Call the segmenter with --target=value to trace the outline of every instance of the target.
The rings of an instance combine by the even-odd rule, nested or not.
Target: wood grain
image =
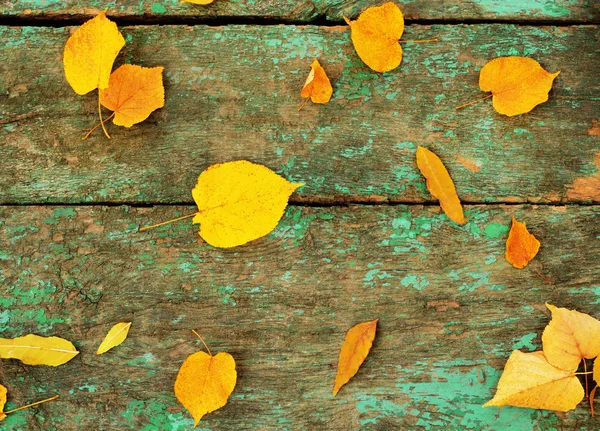
[[[593,187],[571,188],[578,179],[593,177],[598,172],[594,155],[600,151],[600,138],[588,132],[600,115],[600,82],[595,71],[600,70],[600,34],[596,26],[558,27],[527,27],[511,25],[435,26],[408,26],[405,39],[440,38],[439,43],[405,43],[403,64],[392,73],[380,74],[370,71],[355,54],[347,27],[281,26],[163,26],[123,28],[128,43],[116,62],[165,67],[166,105],[144,122],[129,129],[108,125],[114,139],[107,140],[98,129],[85,143],[80,139],[97,121],[97,95],[76,96],[64,79],[61,56],[71,28],[0,27],[1,38],[7,42],[0,50],[0,154],[12,163],[4,165],[0,181],[0,203],[192,203],[190,191],[200,172],[213,163],[245,158],[266,165],[293,181],[307,183],[294,198],[294,202],[431,202],[415,162],[416,145],[422,145],[437,153],[449,169],[463,202],[600,202],[600,196]],[[519,54],[536,58],[549,72],[561,71],[546,103],[519,117],[508,117],[495,113],[489,100],[458,111],[454,107],[485,95],[478,88],[478,70],[493,57]],[[335,88],[331,103],[320,106],[309,104],[299,111],[301,89],[314,57],[319,57]]]
[[[9,388],[9,407],[58,393],[61,399],[8,417],[3,424],[10,430],[188,430],[193,422],[174,397],[172,387],[178,368],[186,356],[203,348],[189,329],[198,329],[214,352],[227,351],[237,359],[239,384],[226,407],[204,418],[199,430],[259,429],[264,430],[520,429],[597,429],[600,425],[584,402],[577,410],[563,414],[517,408],[480,408],[492,395],[507,358],[513,349],[528,351],[541,348],[541,333],[550,318],[544,302],[577,309],[597,317],[600,300],[600,208],[580,206],[467,206],[469,221],[463,228],[452,223],[433,206],[394,206],[334,208],[289,208],[279,227],[268,237],[234,250],[214,250],[197,237],[197,228],[186,222],[142,233],[137,227],[188,212],[189,207],[0,207],[0,256],[1,267],[0,330],[5,338],[31,333],[62,336],[74,342],[82,354],[59,368],[23,366],[13,361],[2,361],[0,381]],[[338,352],[346,331],[357,322],[380,318],[373,350],[357,375],[332,399],[331,394]],[[517,271],[504,258],[504,244],[512,214],[524,221],[543,245],[533,263],[551,282],[544,282],[531,267]],[[103,356],[95,356],[95,350],[107,331],[117,321],[133,321],[127,342]]]

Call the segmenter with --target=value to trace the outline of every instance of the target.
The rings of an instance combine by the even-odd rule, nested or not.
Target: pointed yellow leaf
[[[192,415],[196,426],[205,414],[212,412],[226,405],[228,398],[235,388],[237,376],[234,359],[229,353],[221,352],[214,356],[202,351],[190,355],[183,363],[178,373],[174,388],[176,397]]]
[[[549,74],[537,61],[530,58],[512,56],[497,58],[489,62],[481,69],[479,83],[481,90],[487,92],[493,92],[493,105],[497,112],[509,116],[513,116],[529,112],[537,105],[546,102],[554,80],[560,72]]]
[[[600,355],[600,322],[586,314],[564,308],[559,308],[550,304],[546,304],[552,313],[552,319],[545,329],[542,336],[543,350],[546,357],[551,364],[565,370],[576,371],[582,359],[594,358]]]
[[[191,192],[200,212],[193,218],[193,223],[200,223],[199,234],[207,243],[216,247],[228,248],[238,246],[266,235],[274,229],[283,215],[290,195],[299,187],[303,185],[291,183],[264,166],[245,161],[236,161],[214,165],[202,172],[195,187]]]
[[[7,359],[20,359],[24,364],[31,365],[38,365],[59,366],[69,361],[79,353],[71,342],[58,337],[43,337],[30,334],[25,336],[11,339],[0,338],[0,358]]]
[[[566,371],[555,367],[549,363],[542,352],[524,353],[517,350],[513,351],[506,364],[502,375],[498,383],[497,392],[493,398],[482,407],[507,405],[522,407],[560,411],[562,412],[574,409],[584,399],[584,390],[577,376],[571,371]]]
[[[369,353],[375,336],[378,319],[372,321],[360,323],[351,328],[347,333],[339,355],[337,373],[334,384],[333,396],[336,396],[339,391],[357,372]]]
[[[536,239],[534,235],[530,234],[525,226],[527,224],[517,221],[513,215],[512,219],[512,223],[508,238],[506,243],[505,256],[508,262],[512,264],[516,268],[524,268],[538,253],[540,246],[540,242]]]
[[[311,65],[311,70],[306,80],[303,88],[301,92],[301,97],[306,98],[310,97],[312,102],[321,104],[328,103],[332,95],[333,90],[330,81],[320,63],[315,59]]]
[[[97,88],[103,89],[109,86],[109,78],[115,59],[125,42],[115,23],[108,19],[105,12],[102,12],[95,17],[85,23],[72,34],[65,45],[63,60],[66,78],[69,83],[76,93],[83,95]]]
[[[113,123],[121,126],[130,127],[134,124],[144,121],[153,111],[164,106],[164,91],[162,75],[163,67],[148,68],[135,65],[126,64],[121,66],[110,75],[108,88],[100,90],[100,103],[107,108],[115,112]]]
[[[467,221],[464,216],[463,209],[455,188],[454,184],[447,170],[438,156],[424,147],[418,146],[416,155],[418,167],[425,178],[427,187],[431,194],[439,200],[441,208],[447,216],[457,224],[465,224]]]
[[[97,355],[100,355],[115,347],[119,345],[126,339],[131,326],[132,322],[121,322],[114,325],[109,331],[100,345],[97,350]]]

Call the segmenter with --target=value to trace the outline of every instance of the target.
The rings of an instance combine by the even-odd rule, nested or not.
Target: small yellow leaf
[[[189,356],[182,365],[177,376],[174,388],[176,397],[192,415],[196,426],[205,414],[212,412],[226,405],[228,398],[235,388],[237,376],[234,359],[230,354],[223,352],[213,356],[205,352],[201,351]]]
[[[162,75],[163,67],[148,68],[135,65],[126,64],[121,66],[110,75],[108,88],[100,90],[100,103],[107,108],[115,112],[113,122],[117,125],[128,127],[145,120],[155,110],[164,106],[164,91]]]
[[[303,88],[301,92],[301,97],[306,98],[310,98],[313,103],[325,104],[330,100],[333,90],[329,79],[317,59],[315,59],[311,65],[311,70],[306,80]]]
[[[7,359],[20,359],[24,364],[31,365],[38,365],[59,366],[71,360],[79,353],[71,342],[58,337],[43,337],[30,334],[25,336],[11,339],[0,338],[0,358]]]
[[[215,0],[182,0],[182,2],[193,3],[191,4],[207,5],[213,2]]]
[[[291,183],[264,166],[245,161],[236,161],[214,165],[202,172],[195,187],[191,192],[200,212],[193,218],[193,223],[200,223],[200,236],[211,246],[226,248],[238,246],[267,235],[276,227],[284,212],[290,195],[299,187],[303,185]]]
[[[357,372],[369,353],[375,336],[378,319],[372,321],[360,323],[351,328],[347,333],[339,355],[337,373],[335,380],[333,392],[333,396],[336,396],[342,386],[344,386]]]
[[[109,86],[109,78],[115,59],[125,42],[115,23],[106,18],[106,13],[102,12],[95,17],[85,23],[72,34],[65,45],[63,60],[66,78],[75,92],[81,95],[85,94],[97,88],[103,89]]]
[[[498,383],[497,392],[493,398],[482,407],[509,405],[519,407],[552,410],[564,412],[574,409],[584,399],[584,390],[577,376],[571,371],[566,371],[555,367],[548,362],[542,352],[524,353],[517,350],[513,351],[506,364],[502,375]]]
[[[465,224],[467,220],[465,219],[461,203],[458,196],[453,182],[447,170],[438,156],[424,147],[418,146],[416,155],[417,159],[417,164],[421,172],[426,179],[426,184],[428,189],[433,196],[439,199],[441,208],[447,216],[457,224]]]
[[[401,11],[395,3],[389,2],[377,7],[370,7],[361,14],[355,22],[344,18],[351,28],[351,36],[356,52],[363,62],[372,69],[378,72],[386,72],[394,69],[400,65],[402,58],[402,49],[399,42],[404,30],[404,19]]]
[[[493,105],[497,112],[509,116],[513,116],[529,112],[537,105],[546,102],[554,79],[560,72],[550,74],[535,60],[523,57],[512,56],[497,58],[489,62],[481,69],[479,83],[481,90],[487,92],[493,92]]]
[[[3,412],[5,404],[6,404],[7,400],[7,388],[4,386],[0,384],[0,412]],[[0,416],[0,420],[2,420],[4,418]]]
[[[97,355],[100,355],[115,347],[119,345],[126,339],[131,326],[132,322],[121,322],[114,325],[109,331],[100,345],[97,350]]]
[[[542,339],[544,353],[550,363],[559,368],[570,371],[576,371],[582,359],[591,359],[600,355],[600,322],[586,314],[564,308],[559,308],[550,304],[546,304],[552,313],[552,319],[543,332]]]
[[[525,223],[518,222],[513,215],[511,229],[506,244],[505,259],[515,267],[520,269],[525,267],[538,253],[540,246],[540,242],[536,239],[534,235],[530,234],[527,229]]]

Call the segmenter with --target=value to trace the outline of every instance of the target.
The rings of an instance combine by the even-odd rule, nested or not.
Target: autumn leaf
[[[556,307],[550,304],[546,304],[552,313],[552,319],[545,329],[542,336],[543,351],[549,362],[556,367],[570,371],[575,371],[582,360],[594,358],[600,355],[600,322],[588,315],[574,310]]]
[[[369,353],[375,336],[378,319],[361,323],[356,325],[347,332],[345,339],[340,351],[338,362],[337,374],[335,380],[333,392],[333,396],[336,396],[342,386],[344,386],[357,372]]]
[[[85,23],[72,34],[65,45],[63,61],[66,78],[75,92],[81,95],[85,94],[97,88],[102,89],[107,88],[109,84],[109,78],[115,59],[125,42],[115,23],[106,18],[106,12],[102,12],[95,17]]]
[[[208,353],[201,351],[190,355],[183,363],[178,373],[174,388],[176,397],[192,415],[196,426],[203,416],[224,406],[235,387],[237,376],[234,359],[229,353],[221,352],[213,356],[205,342],[198,336],[204,344]]]
[[[1,422],[4,418],[5,420],[6,414],[2,411],[4,411],[4,407],[7,401],[7,388],[4,386],[0,384],[0,420]]]
[[[426,179],[426,185],[431,194],[439,200],[442,209],[449,218],[458,224],[465,224],[467,221],[464,216],[463,210],[453,182],[447,170],[438,156],[424,147],[418,146],[416,154],[417,164],[421,172]]]
[[[599,385],[600,385],[600,356],[599,356],[595,358],[593,368],[593,378],[595,382]]]
[[[291,183],[264,166],[245,161],[236,161],[214,165],[202,172],[195,187],[192,191],[192,195],[200,211],[194,216],[193,223],[200,223],[200,236],[211,246],[226,248],[238,246],[267,235],[276,227],[284,212],[290,195],[299,187],[303,185]]]
[[[100,355],[117,346],[121,344],[127,337],[129,330],[131,326],[132,322],[121,322],[114,325],[109,331],[100,345],[97,350],[97,355]]]
[[[120,126],[130,127],[135,124],[143,121],[155,110],[164,106],[164,91],[162,75],[163,67],[148,68],[135,65],[126,64],[121,66],[111,74],[108,87],[100,91],[100,103],[107,108],[114,111],[113,123]]]
[[[482,407],[509,405],[519,407],[552,410],[564,412],[575,408],[584,399],[584,390],[579,380],[573,371],[568,371],[554,367],[547,360],[543,352],[524,353],[518,350],[513,351],[506,364],[502,375],[498,383],[497,392],[493,398]]]
[[[513,215],[511,229],[506,244],[505,259],[515,267],[520,269],[525,267],[538,253],[540,246],[540,242],[536,239],[534,235],[530,234],[527,229],[525,223],[518,222]]]
[[[182,0],[182,2],[193,3],[191,4],[207,5],[213,2],[215,0]]]
[[[351,21],[345,17],[343,17],[351,28],[351,36],[356,52],[363,62],[372,69],[378,72],[386,72],[394,69],[400,65],[402,58],[402,49],[399,42],[404,30],[404,19],[401,11],[395,3],[389,2],[377,7],[370,7],[360,14],[356,21]]]
[[[496,58],[487,63],[480,71],[479,85],[482,91],[492,92],[493,105],[497,112],[509,116],[513,116],[529,112],[536,106],[548,100],[548,94],[555,78],[560,72],[551,74],[542,68],[538,62],[529,58],[513,56]]]
[[[58,337],[43,337],[30,334],[25,336],[11,339],[0,338],[0,358],[7,359],[20,359],[24,364],[31,365],[38,365],[59,366],[71,360],[79,353],[71,342]]]
[[[306,80],[303,88],[301,92],[301,97],[306,98],[310,98],[313,103],[325,104],[330,100],[333,90],[329,79],[317,59],[315,59],[311,65],[311,70]]]

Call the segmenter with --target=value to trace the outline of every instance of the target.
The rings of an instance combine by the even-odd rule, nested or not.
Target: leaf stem
[[[433,39],[417,40],[400,40],[399,43],[425,43],[434,42],[438,42],[438,38],[431,38]]]
[[[98,89],[98,112],[100,120],[100,124],[105,134],[108,139],[112,139],[111,138],[106,129],[104,125],[104,121],[102,117],[101,109],[100,96],[100,89]]]
[[[96,128],[100,127],[102,123],[99,123],[89,130],[89,131],[82,139],[82,140],[86,140]],[[116,112],[113,112],[110,116],[104,119],[103,122],[107,122],[112,118],[115,116]]]
[[[590,399],[589,397],[590,403],[591,412],[592,418],[594,415],[594,399],[596,390],[598,387],[598,385],[596,385],[592,390],[590,393]]]
[[[303,108],[310,98],[310,95],[309,97],[305,99],[303,103],[302,103],[298,109],[299,112],[302,108]]]
[[[493,96],[493,93],[492,93],[480,99],[475,100],[462,105],[456,107],[455,109],[461,109],[468,106],[478,103],[489,98]]]
[[[199,212],[195,212],[195,213],[183,216],[163,222],[149,226],[146,226],[139,229],[140,232],[164,225],[172,223],[181,220],[192,217],[198,214],[199,214]]]
[[[207,344],[206,343],[198,333],[194,330],[191,331],[200,339],[200,340],[204,345],[206,348],[208,352],[211,357],[213,356]]]
[[[574,375],[589,375],[593,373],[593,371],[589,371],[587,372],[577,372],[572,374]]]
[[[550,280],[540,273],[540,272],[535,265],[531,262],[528,263],[531,265],[531,266],[540,277],[545,281],[549,283],[551,283],[551,280]]]
[[[588,379],[586,376],[585,381],[585,396],[587,397],[589,396],[588,385]],[[585,358],[583,360],[584,368],[584,370],[587,374],[587,366]]]
[[[53,396],[53,397],[39,401],[23,406],[17,408],[12,410],[3,412],[5,414],[13,413],[14,412],[30,407],[43,403],[54,400],[60,397],[57,395]]]

